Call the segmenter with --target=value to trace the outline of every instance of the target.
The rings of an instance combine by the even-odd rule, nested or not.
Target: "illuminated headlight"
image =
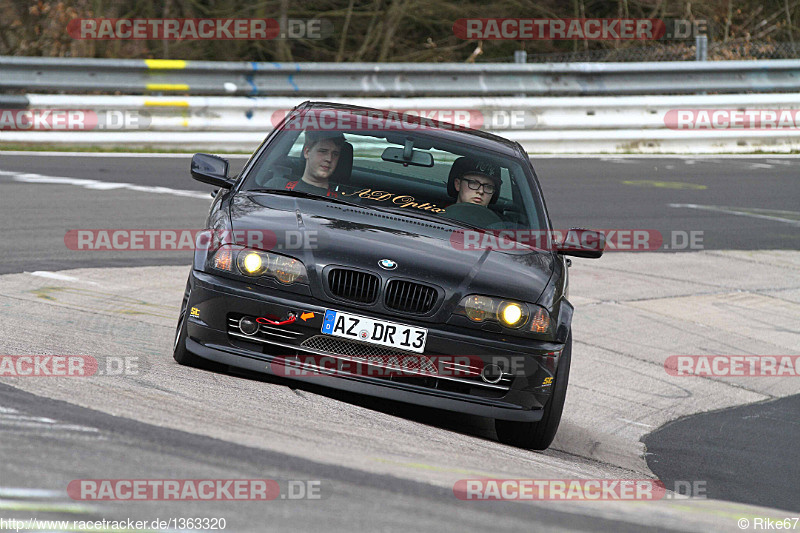
[[[238,256],[238,265],[241,272],[249,276],[258,276],[263,274],[267,268],[269,258],[268,254],[264,254],[254,251],[241,251]]]
[[[210,263],[213,268],[233,273],[237,273],[254,278],[266,276],[273,277],[283,284],[300,283],[308,283],[307,272],[302,262],[296,259],[273,253],[250,249],[235,245],[223,245],[215,253]]]
[[[526,304],[486,296],[476,295],[471,295],[464,298],[460,303],[456,313],[467,316],[471,321],[480,323],[486,320],[494,320],[509,328],[519,328],[527,322],[529,315],[528,308]]]
[[[521,326],[527,318],[527,313],[520,304],[513,302],[502,302],[498,311],[498,318],[500,322],[508,327],[512,327],[512,328]]]

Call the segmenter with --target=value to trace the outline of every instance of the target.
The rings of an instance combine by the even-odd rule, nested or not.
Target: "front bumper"
[[[542,409],[549,397],[562,344],[515,338],[511,339],[447,325],[422,323],[405,316],[380,317],[391,321],[428,328],[425,351],[421,358],[434,360],[452,357],[467,357],[478,366],[496,364],[503,369],[502,379],[496,383],[487,382],[478,376],[461,373],[412,375],[387,372],[359,372],[341,371],[346,363],[351,370],[354,361],[364,361],[360,357],[322,351],[314,341],[321,339],[322,318],[327,308],[364,315],[364,310],[337,303],[328,304],[309,296],[247,283],[193,270],[190,276],[191,294],[187,309],[188,313],[186,349],[197,356],[224,364],[358,393],[419,405],[499,419],[534,422],[542,418]],[[306,318],[284,327],[269,327],[264,339],[243,335],[234,325],[238,316],[265,317],[282,320],[291,313]],[[334,358],[339,362],[339,371],[331,372],[328,366],[313,372],[297,371],[297,360],[308,356]]]

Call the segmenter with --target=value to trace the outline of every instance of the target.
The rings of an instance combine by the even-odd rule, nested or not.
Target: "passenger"
[[[500,181],[499,176],[469,171],[460,177],[455,179],[454,184],[456,190],[458,194],[456,203],[472,203],[483,206],[488,206],[494,194],[496,188],[499,188]]]
[[[266,184],[266,188],[284,189],[310,193],[322,196],[329,196],[336,197],[337,193],[330,189],[329,179],[336,170],[345,140],[341,133],[305,131],[305,143],[301,152],[306,161],[303,175],[300,180],[288,181],[283,177],[275,177]]]
[[[476,226],[483,227],[503,221],[495,212],[488,208],[490,204],[495,203],[498,199],[502,182],[499,167],[495,164],[468,157],[461,157],[454,162],[450,172],[448,187],[448,194],[456,198],[456,203],[446,208],[443,216],[465,222]]]

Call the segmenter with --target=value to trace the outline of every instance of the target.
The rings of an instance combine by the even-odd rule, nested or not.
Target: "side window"
[[[289,150],[288,155],[289,157],[298,158],[303,158],[302,149],[304,145],[306,135],[304,130],[297,138]]]
[[[499,196],[498,201],[503,201],[511,203],[513,198],[512,193],[512,188],[516,185],[512,183],[511,175],[509,171],[506,167],[501,167],[501,180],[502,182]]]

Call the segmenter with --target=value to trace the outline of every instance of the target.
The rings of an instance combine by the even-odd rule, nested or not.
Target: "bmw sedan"
[[[604,245],[603,234],[589,230],[553,231],[536,173],[521,145],[491,134],[397,112],[307,101],[293,110],[252,155],[239,175],[229,177],[227,160],[207,154],[195,154],[190,170],[196,180],[218,187],[185,290],[174,345],[174,360],[183,365],[218,370],[237,367],[417,405],[494,418],[499,441],[531,449],[547,449],[557,432],[565,399],[572,351],[573,307],[568,300],[568,256],[600,257]]]

